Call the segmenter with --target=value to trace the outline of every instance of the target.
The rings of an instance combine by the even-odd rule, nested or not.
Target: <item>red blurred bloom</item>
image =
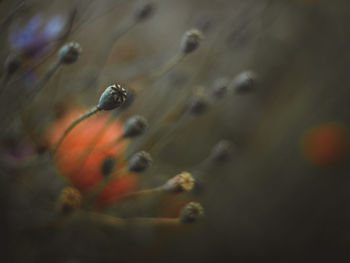
[[[68,179],[73,186],[80,190],[83,194],[93,189],[103,178],[101,170],[101,164],[106,157],[113,156],[117,156],[116,169],[121,169],[126,165],[126,161],[123,156],[124,151],[127,145],[127,141],[123,141],[117,144],[112,143],[122,134],[123,128],[122,123],[116,119],[106,130],[105,125],[109,118],[108,114],[101,112],[78,124],[65,138],[60,146],[57,150],[54,160],[59,172]],[[136,174],[129,173],[111,180],[105,187],[97,198],[99,206],[103,206],[115,202],[123,195],[135,189],[138,181]],[[48,130],[46,136],[51,148],[55,145],[59,138],[70,123],[84,113],[84,109],[71,109],[65,114],[51,125]],[[100,137],[96,140],[101,131],[103,131]]]
[[[341,160],[344,156],[348,146],[348,134],[344,127],[339,124],[335,123],[327,123],[313,128],[307,131],[304,136],[302,142],[302,150],[306,159],[312,163],[319,166],[327,166],[332,165],[336,163]]]

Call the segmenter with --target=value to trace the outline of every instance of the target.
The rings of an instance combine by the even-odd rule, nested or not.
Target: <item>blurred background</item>
[[[349,208],[350,186],[349,127],[350,123],[348,66],[350,37],[349,2],[345,0],[154,0],[153,15],[135,23],[135,10],[143,2],[120,0],[55,0],[51,1],[29,0],[2,0],[0,4],[1,26],[0,157],[2,262],[55,262],[70,263],[99,262],[320,262],[347,261],[350,242],[350,212]],[[126,157],[140,150],[146,150],[152,155],[153,165],[139,177],[139,189],[148,189],[157,187],[181,171],[190,171],[197,182],[192,192],[171,196],[156,196],[122,202],[102,212],[119,217],[177,217],[179,207],[192,200],[200,202],[204,209],[204,216],[194,224],[174,226],[158,226],[150,224],[133,224],[122,227],[95,223],[83,217],[59,228],[43,228],[56,213],[58,196],[66,183],[58,174],[47,143],[47,129],[72,108],[88,109],[96,104],[104,88],[117,81],[136,92],[134,103],[117,117],[120,123],[137,113],[148,120],[149,128],[145,135],[130,142],[126,151]],[[191,28],[201,30],[203,37],[198,48],[171,68],[164,68],[180,52],[180,44],[184,33]],[[50,75],[60,47],[71,40],[81,44],[82,52],[76,63],[60,66]],[[172,112],[178,113],[198,93],[205,94],[206,110],[197,114],[188,113],[183,119],[172,118]],[[219,140],[231,141],[230,158],[225,162],[203,163]],[[221,99],[215,98],[215,88],[220,78],[228,81],[228,90]],[[239,80],[242,72],[253,74],[248,86],[241,93]],[[165,117],[169,126],[164,133],[162,124]]]

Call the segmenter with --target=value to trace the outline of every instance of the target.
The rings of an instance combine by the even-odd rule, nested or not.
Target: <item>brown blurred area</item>
[[[20,11],[1,24],[2,36],[0,57],[3,62],[11,49],[8,37],[15,24],[23,24],[37,12],[49,17],[58,14],[68,15],[73,8],[77,8],[76,25],[67,40],[79,41],[83,49],[82,57],[75,64],[60,68],[32,104],[28,106],[25,116],[31,134],[22,129],[16,108],[26,103],[26,98],[21,95],[21,87],[17,85],[0,95],[1,137],[42,138],[46,128],[53,120],[59,104],[73,104],[94,105],[103,88],[116,81],[131,85],[144,85],[144,75],[163,64],[177,52],[182,34],[189,28],[196,27],[203,31],[204,38],[198,50],[145,90],[123,117],[140,114],[149,119],[152,133],[166,112],[182,104],[199,86],[209,89],[214,80],[220,77],[233,78],[242,71],[251,70],[257,74],[257,82],[253,92],[243,95],[230,94],[203,114],[164,138],[159,146],[150,150],[154,160],[153,168],[141,177],[141,185],[146,188],[154,187],[178,172],[192,169],[205,158],[217,141],[224,138],[234,143],[233,155],[228,163],[210,166],[203,174],[204,187],[200,194],[188,197],[200,201],[206,211],[203,219],[196,224],[177,228],[166,227],[136,226],[125,229],[94,225],[83,220],[56,231],[39,231],[34,227],[51,215],[62,182],[56,178],[52,162],[46,156],[25,170],[18,170],[1,165],[1,197],[4,262],[206,262],[345,262],[349,260],[350,228],[350,212],[348,206],[350,195],[350,158],[348,146],[350,119],[348,67],[349,60],[350,26],[348,1],[307,0],[154,0],[156,10],[152,18],[138,25],[116,42],[108,53],[108,59],[99,65],[102,43],[118,25],[127,20],[136,1],[109,0],[93,1],[53,1],[27,0]],[[333,163],[325,165],[315,164],[306,157],[302,145],[305,134],[313,128],[337,122],[342,128],[345,136],[340,142],[342,151]],[[139,203],[127,203],[116,212],[128,216],[155,216],[159,210],[146,199]],[[20,1],[5,1],[0,1],[2,17],[7,17]],[[54,58],[51,54],[36,69],[36,75],[42,76]],[[135,151],[147,143],[147,136],[132,143],[129,152]],[[17,185],[18,177],[31,187]],[[328,145],[328,136],[319,143]]]

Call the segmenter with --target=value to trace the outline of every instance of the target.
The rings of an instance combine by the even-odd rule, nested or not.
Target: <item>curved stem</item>
[[[53,151],[53,155],[54,155],[68,133],[78,124],[85,119],[97,113],[100,109],[96,106],[94,107],[86,113],[81,116],[70,124],[70,125],[64,132],[58,141],[58,142],[55,147]]]

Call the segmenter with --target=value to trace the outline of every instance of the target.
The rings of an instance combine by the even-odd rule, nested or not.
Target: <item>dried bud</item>
[[[109,176],[113,171],[116,163],[116,159],[111,156],[107,156],[103,161],[101,165],[101,171],[103,176]]]
[[[203,208],[199,203],[195,202],[189,202],[182,210],[180,216],[180,221],[184,223],[193,223],[195,222],[203,216]]]
[[[199,46],[200,42],[203,37],[201,32],[199,30],[195,29],[191,29],[191,30],[186,31],[181,40],[180,46],[181,50],[184,54],[188,54],[196,50]]]
[[[121,106],[125,101],[127,97],[127,93],[125,88],[124,88],[119,84],[115,84],[106,88],[104,92],[102,94],[99,100],[98,109],[101,110],[112,110],[116,108]]]
[[[69,213],[79,208],[81,204],[82,199],[81,194],[76,188],[70,187],[65,187],[61,192],[59,201],[60,209],[63,213]]]
[[[12,53],[8,55],[5,61],[4,66],[5,71],[8,75],[12,75],[15,71],[17,71],[20,66],[22,65],[22,61],[21,57],[17,54]]]
[[[212,96],[216,99],[220,99],[224,97],[227,93],[229,85],[229,80],[226,78],[220,78],[215,80],[211,88],[211,92]]]
[[[203,94],[196,94],[189,98],[188,105],[188,109],[190,113],[197,115],[199,115],[205,112],[209,106],[207,101]]]
[[[75,62],[78,58],[80,54],[82,51],[80,44],[76,42],[71,42],[66,44],[59,50],[58,55],[58,56],[61,62],[67,64],[71,64]]]
[[[164,184],[163,189],[169,191],[174,192],[191,191],[194,185],[194,179],[190,173],[186,172],[183,172],[170,179]]]
[[[144,151],[139,151],[141,152],[138,152],[131,157],[128,162],[128,167],[129,171],[136,172],[142,172],[146,170],[151,165],[152,161],[151,155],[148,153]]]
[[[213,162],[224,162],[228,160],[230,158],[231,154],[232,147],[231,142],[230,142],[226,140],[220,140],[213,148],[210,157]]]
[[[146,19],[147,19],[153,15],[155,8],[155,7],[154,3],[150,2],[141,2],[136,5],[134,12],[135,20],[138,21],[142,21]]]
[[[140,116],[133,116],[126,121],[124,125],[123,136],[124,137],[128,137],[130,138],[139,136],[143,134],[148,127],[148,125],[147,121],[144,117]]]
[[[236,93],[241,94],[250,92],[254,90],[254,86],[256,81],[256,75],[251,71],[245,71],[236,76],[231,85],[231,88],[234,93]]]

